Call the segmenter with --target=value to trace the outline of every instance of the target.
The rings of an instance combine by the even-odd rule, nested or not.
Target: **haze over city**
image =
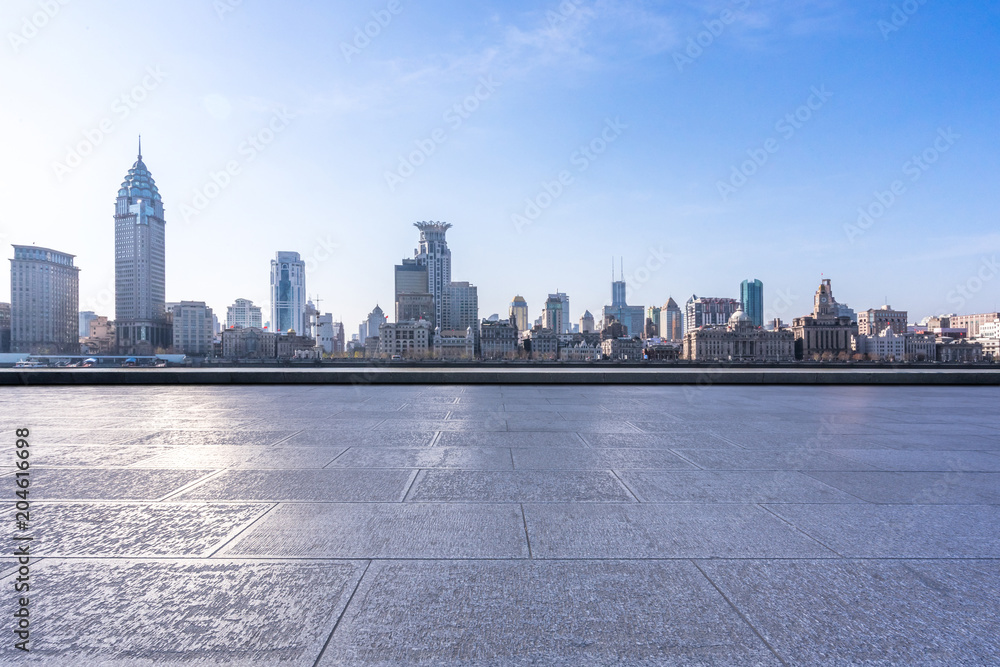
[[[388,311],[393,301],[393,265],[413,253],[415,220],[450,221],[455,274],[479,286],[479,315],[505,313],[513,295],[522,293],[535,317],[551,291],[570,294],[574,317],[610,302],[611,258],[621,257],[632,305],[660,305],[670,296],[737,296],[740,280],[757,277],[766,285],[765,318],[806,315],[820,277],[833,278],[838,299],[862,310],[888,302],[918,318],[937,313],[996,310],[998,142],[998,3],[865,3],[691,2],[435,3],[434,7],[392,2],[268,5],[230,0],[119,5],[16,1],[0,9],[6,44],[0,51],[1,120],[6,140],[0,195],[0,242],[51,247],[75,255],[80,271],[80,308],[113,316],[113,198],[143,139],[143,155],[163,197],[166,213],[166,300],[203,300],[220,313],[239,296],[267,307],[269,263],[279,249],[299,252],[307,262],[307,291],[350,329],[378,303]]]

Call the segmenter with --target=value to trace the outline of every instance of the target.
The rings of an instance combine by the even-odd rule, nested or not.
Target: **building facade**
[[[81,340],[80,353],[94,355],[109,355],[115,352],[116,339],[114,328],[114,322],[105,316],[100,316],[90,321],[88,335]]]
[[[740,286],[740,300],[743,311],[748,315],[753,323],[755,327],[762,327],[764,320],[764,293],[762,281],[758,279],[748,280],[743,280]]]
[[[966,328],[969,338],[975,338],[980,336],[980,327],[985,324],[991,323],[1000,318],[1000,312],[985,313],[968,315],[952,315],[948,317],[948,324],[942,326],[953,328]]]
[[[74,266],[74,256],[47,248],[14,245],[14,257],[11,261],[10,352],[38,354],[78,354],[80,349],[78,305],[79,297],[79,268]]]
[[[683,358],[690,361],[772,362],[789,362],[795,360],[795,338],[790,330],[771,331],[755,326],[749,316],[740,309],[733,314],[725,326],[704,327],[686,332],[684,337]]]
[[[859,334],[852,337],[852,347],[855,353],[863,355],[868,359],[873,360],[903,361],[906,357],[906,341],[907,335],[895,333],[891,327],[887,325],[876,335],[861,334],[859,329]],[[861,313],[862,318],[866,313]]]
[[[643,343],[638,337],[626,337],[616,338],[606,338],[601,343],[602,358],[614,361],[640,361],[644,358]]]
[[[558,334],[566,333],[565,320],[565,314],[563,310],[563,301],[556,295],[549,295],[545,303],[542,320],[542,327],[548,329]]]
[[[579,326],[579,333],[595,333],[595,321],[594,316],[587,309],[584,314],[580,319]]]
[[[838,315],[837,303],[832,293],[831,279],[823,279],[814,296],[814,310],[812,315],[793,319],[792,329],[796,343],[796,359],[826,359],[847,357],[853,354],[851,339],[858,334],[858,327],[848,315]]]
[[[271,329],[277,333],[286,333],[290,331],[300,333],[304,331],[304,317],[306,302],[306,286],[305,265],[298,252],[278,251],[271,263],[270,285],[271,299]]]
[[[240,327],[243,328],[255,328],[259,329],[263,327],[262,318],[262,312],[260,306],[255,306],[251,300],[240,298],[235,300],[234,304],[227,307],[226,328]]]
[[[495,321],[483,320],[480,329],[480,357],[485,360],[510,359],[517,356],[519,345],[519,332],[514,323],[509,320],[499,320]]]
[[[222,356],[229,359],[271,360],[277,358],[276,342],[278,336],[273,332],[254,327],[245,328],[236,327],[222,331]]]
[[[472,328],[477,331],[479,326],[478,299],[478,290],[476,286],[466,282],[450,282],[444,291],[444,320],[445,326],[441,329],[462,330]]]
[[[91,321],[97,318],[97,314],[93,311],[80,311],[78,316],[79,328],[78,334],[80,338],[85,338],[89,336],[90,326]]]
[[[890,305],[885,305],[880,308],[861,312],[857,316],[858,334],[862,336],[878,336],[888,326],[894,333],[900,335],[907,333],[908,329],[908,312],[893,310]]]
[[[644,333],[646,317],[644,306],[631,306],[627,304],[627,286],[625,281],[622,279],[617,281],[612,280],[612,302],[610,306],[605,306],[603,310],[604,321],[603,326],[607,325],[612,319],[623,324],[631,335],[640,336]]]
[[[517,328],[519,332],[523,332],[527,331],[531,328],[529,323],[528,314],[528,306],[525,300],[522,296],[518,295],[513,298],[509,308],[509,318],[512,323]]]
[[[428,358],[433,355],[434,333],[429,320],[408,320],[394,323],[388,322],[383,323],[379,331],[378,355],[384,357],[398,355],[404,358],[414,358],[419,359]]]
[[[0,353],[6,353],[10,352],[11,325],[11,303],[0,303]]]
[[[165,223],[163,203],[154,180],[142,158],[140,143],[137,160],[128,171],[118,192],[115,207],[115,324],[118,352],[122,354],[147,355],[171,346],[173,339],[165,309]]]
[[[345,351],[344,328],[342,323],[334,321],[332,314],[328,313],[320,316],[319,315],[317,329],[317,343],[327,355],[333,355],[337,356],[342,355]]]
[[[475,358],[476,334],[474,328],[470,327],[464,331],[458,330],[444,330],[436,329],[433,336],[433,353],[435,358],[444,359],[459,359],[466,360]]]
[[[193,356],[211,356],[213,349],[214,332],[212,308],[207,307],[206,302],[183,301],[172,308],[173,334],[173,348],[175,353]]]
[[[698,297],[694,294],[686,303],[685,311],[684,330],[685,334],[704,326],[725,326],[733,314],[740,309],[740,303],[738,299],[713,297]]]
[[[660,310],[659,335],[661,339],[673,342],[680,342],[683,340],[684,328],[684,315],[676,302],[670,297]]]

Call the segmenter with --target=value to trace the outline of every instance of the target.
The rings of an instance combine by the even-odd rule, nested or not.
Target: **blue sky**
[[[727,0],[703,2],[318,2],[265,3],[258,0],[179,0],[136,3],[7,0],[0,11],[0,122],[5,138],[0,177],[0,243],[35,243],[75,254],[81,270],[81,308],[113,316],[113,202],[119,183],[135,158],[136,134],[167,206],[167,300],[205,300],[222,315],[236,297],[250,298],[268,310],[268,263],[276,250],[298,250],[309,262],[308,291],[352,330],[376,303],[391,311],[393,265],[414,252],[416,220],[450,221],[455,278],[479,285],[481,316],[505,312],[513,294],[524,295],[535,317],[549,292],[569,292],[572,318],[610,302],[611,258],[622,258],[632,304],[682,303],[691,295],[737,297],[741,279],[764,281],[766,316],[788,320],[811,311],[811,296],[822,276],[832,278],[835,296],[859,310],[890,303],[916,319],[939,312],[985,312],[1000,306],[1000,232],[998,228],[1000,3]],[[0,294],[9,294],[9,273],[2,272]]]

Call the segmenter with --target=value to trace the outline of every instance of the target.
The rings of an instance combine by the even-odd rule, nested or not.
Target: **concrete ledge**
[[[351,367],[338,369],[316,368],[112,369],[0,369],[0,386],[179,385],[256,385],[329,384],[337,385],[492,384],[649,385],[878,385],[1000,386],[1000,368],[880,369],[860,369],[658,368],[514,368],[508,369]]]

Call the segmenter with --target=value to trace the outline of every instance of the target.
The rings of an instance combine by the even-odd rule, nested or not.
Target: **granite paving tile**
[[[185,469],[181,470],[122,468],[31,468],[31,493],[34,500],[157,500],[209,474],[211,470]]]
[[[320,665],[542,665],[574,667],[581,665],[774,665],[781,664],[692,564],[685,562],[455,562],[373,562],[322,657]]]
[[[1000,474],[958,471],[946,472],[846,472],[814,471],[807,473],[818,480],[872,503],[935,504],[1000,504]]]
[[[380,430],[381,431],[332,428],[328,430],[304,430],[280,444],[283,446],[296,447],[318,446],[325,447],[415,447],[430,445],[436,433],[430,430],[408,431]]]
[[[746,451],[730,448],[717,450],[705,449],[676,449],[675,452],[699,467],[708,470],[838,470],[843,471],[862,470],[873,470],[878,468],[852,458],[820,450],[797,449],[793,450],[762,450]]]
[[[755,558],[791,558],[836,557],[836,554],[760,507],[749,505],[691,504],[677,505],[649,504],[600,504],[550,503],[524,505],[529,541],[534,558],[721,558],[732,557]]]
[[[269,447],[253,446],[197,446],[174,448],[170,451],[154,458],[145,460],[141,463],[141,467],[160,468],[183,468],[194,467],[218,469],[227,468],[282,469],[303,468],[321,468],[325,466],[346,450],[346,447],[295,447],[273,446]]]
[[[31,465],[43,467],[124,467],[136,464],[140,464],[161,454],[171,451],[173,447],[161,446],[123,446],[103,444],[84,445],[80,444],[70,445],[39,445],[31,444]],[[11,467],[15,461],[11,460]]]
[[[479,470],[512,470],[512,461],[509,449],[498,447],[481,448],[467,447],[432,447],[400,449],[352,447],[330,464],[328,468],[449,468]]]
[[[138,557],[195,556],[206,557],[270,507],[265,504],[219,504],[108,502],[34,502],[31,511],[32,529],[35,540],[32,545],[33,553],[41,555],[66,556],[131,556]]]
[[[663,449],[607,448],[553,447],[549,448],[534,447],[512,449],[515,470],[561,470],[584,469],[590,470],[611,469],[697,469],[694,465],[684,460],[672,452]]]
[[[635,502],[634,498],[610,471],[540,471],[536,470],[510,471],[431,470],[422,470],[418,475],[407,497],[407,501],[458,502],[582,502]]]
[[[396,502],[401,501],[413,474],[412,470],[366,469],[324,469],[320,470],[228,470],[177,496],[179,500],[240,501],[367,502]]]
[[[565,432],[459,432],[443,431],[435,442],[435,446],[504,447],[561,447],[586,448],[587,444],[575,433]]]
[[[503,418],[487,418],[480,420],[417,420],[395,419],[383,421],[374,428],[375,432],[386,432],[384,433],[415,431],[471,431],[475,432],[490,431],[507,431],[507,424]]]
[[[993,506],[959,505],[877,505],[863,504],[827,505],[815,504],[803,505],[782,504],[765,507],[836,552],[846,557],[871,558],[1000,558],[1000,542],[996,535],[996,528],[1000,521],[1000,508]]]
[[[862,502],[857,498],[820,482],[807,475],[793,471],[648,471],[624,470],[619,473],[622,480],[642,502],[746,503],[797,503]]]
[[[837,455],[858,461],[884,471],[933,471],[941,472],[954,471],[977,472],[1000,472],[1000,455],[992,453],[972,451],[894,450],[867,450],[839,449],[830,451]]]
[[[519,505],[484,505],[396,503],[369,503],[357,504],[325,503],[281,505],[219,553],[228,556],[307,558],[526,558],[529,554]]]
[[[869,561],[808,561],[716,560],[697,563],[787,664],[902,665],[995,665],[1000,652],[1000,586],[1000,568],[995,561]]]
[[[292,431],[232,430],[163,430],[147,436],[131,440],[122,444],[131,445],[135,444],[150,445],[269,445],[277,443],[291,435]]]
[[[240,664],[245,665],[313,665],[367,564],[352,562],[182,561],[78,560],[45,559],[34,574],[45,592],[33,624],[30,665],[100,665],[123,666]],[[9,641],[0,645],[0,664],[22,664],[23,655]]]
[[[737,447],[717,436],[707,433],[703,433],[696,436],[672,433],[668,431],[659,433],[633,433],[611,434],[580,433],[584,440],[592,447],[601,448],[690,448],[732,449],[738,451]]]
[[[507,431],[552,431],[573,432],[593,434],[635,434],[639,431],[626,421],[612,418],[597,420],[563,419],[526,419],[514,417],[507,417]]]

